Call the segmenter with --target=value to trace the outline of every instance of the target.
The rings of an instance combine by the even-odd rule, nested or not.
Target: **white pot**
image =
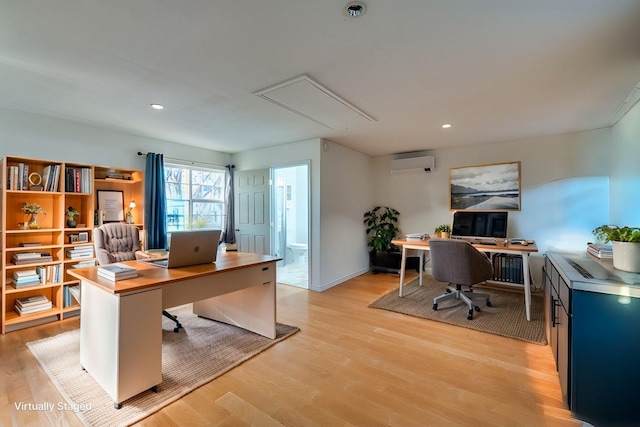
[[[629,272],[640,273],[640,243],[616,242],[612,242],[613,258],[613,266],[617,269]]]

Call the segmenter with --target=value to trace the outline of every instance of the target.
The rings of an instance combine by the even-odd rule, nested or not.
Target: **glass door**
[[[308,164],[277,167],[272,168],[272,211],[273,215],[272,242],[272,254],[283,259],[277,265],[277,282],[308,289],[309,285],[309,258],[309,169]]]

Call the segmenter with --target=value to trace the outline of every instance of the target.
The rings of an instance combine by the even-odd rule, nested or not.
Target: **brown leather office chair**
[[[474,306],[471,298],[485,298],[487,306],[491,306],[490,295],[482,293],[473,293],[472,285],[491,279],[493,275],[492,265],[487,256],[465,241],[453,239],[430,239],[429,244],[430,254],[432,265],[432,275],[436,280],[448,283],[455,286],[448,286],[445,294],[434,298],[433,309],[438,310],[438,302],[453,298],[463,300],[468,307],[468,319],[472,321],[474,309],[480,311],[478,306]],[[463,286],[468,287],[466,291],[462,289]]]
[[[94,245],[97,259],[99,265],[104,265],[113,263],[133,260],[137,259],[136,253],[141,251],[140,237],[138,228],[129,224],[117,223],[108,223],[94,229],[93,234]],[[178,319],[163,309],[162,314],[176,323],[174,332],[178,332],[182,326]]]

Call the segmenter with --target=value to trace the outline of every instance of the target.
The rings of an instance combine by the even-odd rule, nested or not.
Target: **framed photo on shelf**
[[[450,207],[451,211],[466,210],[501,211],[510,210],[517,211],[521,210],[520,171],[520,161],[513,162],[454,168],[449,168]]]
[[[79,232],[77,236],[77,242],[82,243],[86,243],[89,241],[88,232]]]
[[[118,222],[124,220],[124,198],[123,191],[103,190],[97,190],[98,200],[98,208],[104,212],[104,222]]]

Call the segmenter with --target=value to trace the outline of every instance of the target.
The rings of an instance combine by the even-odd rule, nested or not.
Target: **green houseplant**
[[[604,243],[612,242],[613,264],[614,268],[629,272],[640,273],[640,228],[627,226],[619,227],[612,225],[603,225],[594,229],[593,233],[597,240]]]
[[[70,228],[75,228],[77,225],[75,218],[81,214],[71,206],[69,206],[66,211],[65,213],[68,218],[67,222],[67,226]]]
[[[398,222],[399,212],[393,208],[378,206],[364,213],[364,222],[368,239],[369,254],[371,270],[375,273],[379,272],[396,273],[400,272],[401,260],[401,252],[390,242],[399,234]]]
[[[45,210],[37,203],[27,203],[25,202],[21,209],[24,213],[30,215],[30,219],[28,221],[28,225],[27,225],[29,229],[39,229],[39,225],[37,219],[37,214],[46,214]]]
[[[451,230],[451,226],[448,224],[441,224],[436,227],[434,231],[440,238],[449,238],[450,236]]]

